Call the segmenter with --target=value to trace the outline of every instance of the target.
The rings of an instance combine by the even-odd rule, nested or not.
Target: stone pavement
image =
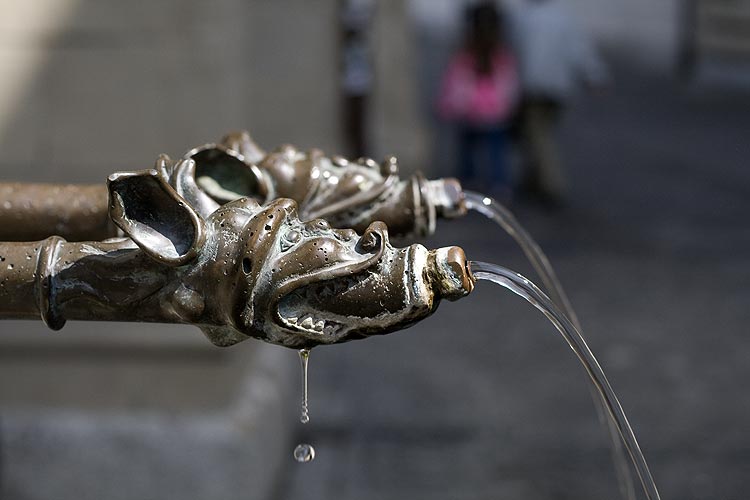
[[[569,293],[591,344],[627,411],[664,499],[743,499],[750,487],[750,396],[743,386],[750,377],[750,262],[750,168],[750,101],[748,94],[676,84],[667,80],[624,72],[608,94],[583,99],[568,113],[562,137],[573,191],[568,208],[560,213],[549,213],[529,204],[517,203],[515,211],[549,255]],[[310,360],[311,424],[297,426],[298,438],[316,445],[316,461],[303,465],[293,463],[289,449],[288,467],[276,493],[275,500],[356,499],[585,499],[618,498],[605,435],[598,426],[581,367],[550,325],[527,304],[492,284],[480,284],[472,296],[457,303],[444,303],[433,317],[409,330],[386,337],[313,351]],[[473,259],[497,262],[534,277],[512,242],[482,219],[474,216],[442,225],[428,245],[460,244]]]

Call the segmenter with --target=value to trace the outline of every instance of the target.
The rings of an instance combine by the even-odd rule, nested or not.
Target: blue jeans
[[[464,181],[472,181],[478,176],[483,180],[489,178],[494,188],[505,188],[510,187],[508,171],[508,135],[507,128],[503,126],[496,126],[483,128],[469,125],[462,125],[459,130],[459,177]]]

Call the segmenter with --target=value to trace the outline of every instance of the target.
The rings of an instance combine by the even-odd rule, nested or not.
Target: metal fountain
[[[507,209],[478,194],[464,193],[455,179],[427,180],[419,175],[401,180],[395,157],[379,163],[366,158],[355,161],[325,156],[319,149],[303,152],[288,144],[266,153],[244,132],[235,132],[220,141],[192,149],[176,162],[162,154],[150,170],[110,174],[106,186],[0,183],[0,319],[42,319],[51,329],[61,329],[67,320],[133,321],[190,324],[199,327],[214,345],[229,346],[251,337],[305,351],[317,345],[338,343],[401,330],[434,313],[441,299],[455,300],[470,294],[478,278],[492,281],[516,293],[542,311],[570,345],[591,378],[594,393],[611,425],[618,472],[626,497],[635,498],[620,438],[649,499],[660,497],[628,421],[599,364],[587,346],[573,310],[544,254]],[[402,238],[432,234],[438,218],[453,218],[465,215],[472,208],[495,220],[520,244],[544,282],[553,300],[522,276],[498,266],[469,262],[459,246],[430,250],[418,244],[396,249],[389,241],[389,232]]]

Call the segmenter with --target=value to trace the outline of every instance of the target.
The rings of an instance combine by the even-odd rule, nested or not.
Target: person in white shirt
[[[557,205],[564,201],[566,189],[555,134],[563,108],[568,99],[581,84],[591,88],[601,87],[606,84],[608,77],[606,68],[586,34],[579,29],[560,0],[527,0],[514,12],[512,28],[514,48],[519,62],[522,93],[522,102],[520,114],[520,135],[525,163],[520,188],[528,193],[541,196],[544,201]]]

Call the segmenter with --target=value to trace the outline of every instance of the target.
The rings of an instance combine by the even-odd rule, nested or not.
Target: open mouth
[[[362,273],[358,275],[339,277],[302,286],[295,289],[280,300],[278,307],[278,315],[283,325],[288,328],[314,336],[323,337],[337,337],[358,318],[356,311],[344,315],[330,311],[331,304],[348,291],[361,285],[368,277],[369,273]]]

